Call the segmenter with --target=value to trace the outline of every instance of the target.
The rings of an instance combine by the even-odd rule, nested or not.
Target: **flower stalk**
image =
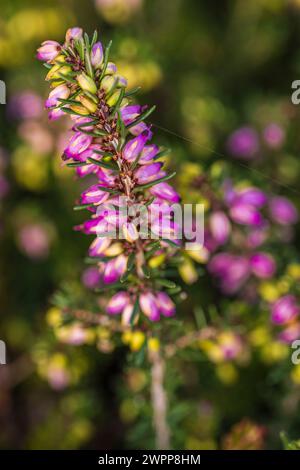
[[[78,176],[94,175],[96,182],[82,193],[80,204],[73,209],[87,209],[91,215],[90,219],[75,229],[96,237],[89,248],[89,258],[95,258],[101,277],[101,289],[106,287],[116,292],[107,305],[107,313],[112,314],[121,314],[123,325],[132,325],[140,320],[158,321],[161,316],[172,316],[175,312],[175,302],[170,289],[161,287],[175,284],[167,280],[166,284],[160,282],[159,270],[151,268],[151,259],[162,255],[165,262],[175,256],[180,245],[177,226],[173,219],[171,204],[180,202],[179,194],[166,182],[176,174],[169,174],[164,170],[163,149],[152,143],[153,131],[145,121],[156,107],[140,106],[133,101],[136,90],[127,90],[127,80],[118,74],[116,65],[108,60],[111,43],[106,47],[99,41],[96,31],[91,40],[79,27],[68,29],[64,45],[48,40],[38,49],[38,59],[43,60],[48,71],[46,78],[52,88],[46,103],[50,119],[54,120],[66,114],[71,117],[73,134],[61,157],[69,167],[73,168]],[[114,236],[116,228],[121,237]],[[146,215],[146,223],[142,224]]]

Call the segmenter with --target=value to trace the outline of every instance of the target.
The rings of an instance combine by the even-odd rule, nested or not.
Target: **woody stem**
[[[156,439],[156,448],[165,450],[170,449],[170,432],[167,420],[167,394],[164,387],[165,373],[165,362],[160,353],[158,352],[150,352],[151,372],[151,395],[153,414],[153,423]]]

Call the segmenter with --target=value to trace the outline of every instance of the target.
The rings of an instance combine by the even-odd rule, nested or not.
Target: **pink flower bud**
[[[110,284],[116,282],[126,271],[127,263],[127,259],[124,255],[120,255],[115,258],[111,259],[113,260],[108,261],[105,267],[103,279],[105,284]]]
[[[129,243],[133,243],[135,241],[139,238],[139,234],[135,225],[136,224],[130,223],[124,223],[122,227],[124,237]]]
[[[111,243],[111,240],[108,238],[102,237],[104,238],[96,237],[92,243],[89,248],[89,256],[92,257],[100,257],[102,254],[104,257],[104,253]]]
[[[157,300],[160,312],[165,316],[168,317],[173,316],[175,313],[175,305],[174,303],[168,295],[164,292],[158,292],[157,295]]]
[[[59,108],[54,108],[50,110],[48,114],[49,120],[53,120],[54,121],[58,119],[63,116],[65,116],[65,112],[63,111]]]
[[[81,38],[83,34],[83,32],[82,28],[78,27],[72,27],[74,28],[69,28],[66,33],[65,39],[68,44],[71,40],[77,40]]]
[[[129,303],[130,302],[130,298],[128,293],[124,291],[120,291],[113,296],[108,303],[106,310],[107,310],[107,313],[114,315],[114,314],[118,314],[122,313],[125,308]]]
[[[150,193],[155,196],[168,201],[176,203],[180,201],[180,197],[178,193],[176,192],[172,186],[167,183],[163,182],[161,182],[150,188]]]
[[[157,301],[155,297],[151,292],[146,292],[148,293],[142,293],[139,298],[139,301],[140,307],[142,311],[150,320],[154,321],[158,321],[160,316],[159,311],[158,305]]]
[[[99,189],[99,185],[93,185],[87,190],[82,193],[81,198],[83,204],[93,204],[91,203],[99,204],[103,203],[105,201],[109,198],[109,194],[103,190]]]
[[[91,144],[93,139],[92,136],[80,132],[76,132],[72,138],[70,139],[69,144],[65,150],[64,149],[64,153],[67,157],[72,158],[80,154],[86,150]]]
[[[212,235],[216,241],[220,244],[225,244],[228,239],[231,230],[231,226],[228,218],[225,213],[221,211],[217,211],[211,215],[209,223],[210,223],[210,228]]]
[[[272,306],[271,315],[272,322],[276,324],[284,324],[289,322],[299,315],[299,307],[297,304],[296,298],[292,295],[285,295],[277,300]]]
[[[295,224],[298,220],[298,212],[295,206],[288,199],[284,197],[276,196],[271,199],[269,207],[271,216],[273,220],[279,224],[284,225]]]
[[[144,165],[138,168],[138,169],[135,174],[136,177],[139,184],[144,184],[153,181],[159,177],[158,175],[163,164],[164,163],[158,162],[148,165]]]
[[[260,213],[253,205],[247,204],[240,202],[236,202],[231,208],[229,212],[232,219],[236,222],[240,224],[247,225],[252,225],[257,226],[261,225],[262,221],[262,217]]]
[[[70,89],[65,85],[59,85],[50,92],[48,99],[47,99],[45,104],[46,108],[49,108],[57,106],[61,104],[63,104],[59,101],[60,97],[62,99],[66,99],[69,97],[70,93]]]
[[[96,42],[92,48],[91,55],[91,62],[95,69],[96,67],[96,69],[100,68],[103,61],[103,48],[101,42]]]
[[[41,46],[38,50],[37,58],[42,61],[50,62],[56,58],[59,54],[61,49],[61,45],[58,42],[49,40],[48,41],[44,41]]]
[[[148,138],[148,134],[144,133],[146,134],[142,134],[135,138],[128,141],[125,146],[123,150],[123,158],[129,162],[133,162],[138,156],[142,151]]]
[[[300,323],[296,322],[289,325],[279,334],[279,339],[284,342],[287,343],[292,343],[294,340],[299,339],[300,335]]]
[[[144,147],[142,151],[141,156],[139,160],[139,164],[148,164],[159,152],[159,148],[157,145],[153,144],[152,144]]]
[[[115,64],[112,62],[108,62],[105,72],[105,74],[111,74],[111,75],[116,73],[117,72],[117,68]]]
[[[258,277],[261,278],[268,278],[273,276],[275,272],[276,268],[276,265],[274,260],[272,256],[268,254],[261,252],[257,253],[255,253],[250,259],[250,264],[252,272]]]
[[[267,198],[263,191],[259,190],[260,189],[253,187],[249,187],[251,188],[246,188],[237,193],[237,198],[240,203],[249,204],[255,207],[259,208],[265,205],[267,201]]]

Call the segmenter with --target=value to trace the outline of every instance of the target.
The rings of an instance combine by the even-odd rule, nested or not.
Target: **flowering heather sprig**
[[[49,118],[54,120],[67,113],[73,121],[73,134],[62,157],[69,167],[74,167],[79,178],[93,173],[98,181],[81,194],[81,203],[76,209],[88,208],[92,217],[78,228],[85,233],[97,235],[89,248],[89,261],[98,263],[102,288],[117,291],[107,304],[108,314],[122,314],[123,322],[132,324],[137,321],[140,311],[151,321],[158,321],[161,316],[172,316],[175,312],[175,302],[170,298],[181,290],[173,282],[166,279],[163,271],[150,267],[149,262],[153,256],[161,256],[166,260],[176,254],[179,243],[176,239],[177,226],[173,220],[170,205],[179,202],[179,195],[166,181],[173,177],[163,170],[163,162],[158,160],[163,156],[164,150],[150,142],[152,135],[151,127],[144,120],[156,109],[131,103],[131,98],[137,90],[127,90],[127,80],[118,74],[116,65],[108,60],[111,42],[106,48],[98,41],[96,31],[91,41],[81,28],[72,28],[67,31],[65,43],[61,45],[54,41],[45,41],[38,51],[38,59],[43,60],[48,71],[46,78],[52,88],[45,105],[49,110]],[[132,215],[123,212],[123,204],[129,209],[137,205],[151,214],[151,223],[146,228],[151,237],[143,237]],[[117,226],[123,236],[117,241],[107,234]],[[166,288],[167,292],[161,291],[162,286]],[[171,234],[167,231],[171,226]]]

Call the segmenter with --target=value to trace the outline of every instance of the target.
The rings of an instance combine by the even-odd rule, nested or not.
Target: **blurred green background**
[[[75,179],[71,171],[61,166],[60,155],[68,135],[68,121],[49,123],[43,104],[47,91],[43,68],[35,58],[36,49],[43,40],[50,39],[62,42],[67,28],[77,25],[90,33],[97,29],[104,44],[113,39],[112,57],[131,87],[141,86],[140,103],[158,104],[152,119],[159,143],[172,148],[171,164],[180,170],[178,182],[185,199],[201,197],[192,193],[183,176],[213,167],[214,162],[225,161],[234,181],[247,180],[267,190],[286,195],[298,206],[300,174],[299,107],[291,103],[291,83],[300,77],[300,0],[164,0],[43,0],[0,0],[0,77],[7,85],[7,104],[0,106],[1,131],[0,152],[0,338],[7,343],[8,365],[0,367],[0,447],[5,448],[151,448],[154,444],[148,388],[149,374],[147,367],[122,349],[105,346],[105,332],[99,332],[98,348],[87,344],[78,348],[58,342],[49,325],[55,313],[51,304],[52,295],[63,285],[74,298],[82,296],[81,278],[89,291],[91,273],[82,262],[90,240],[71,229],[85,217],[81,213],[73,212],[72,207],[85,183]],[[173,447],[186,449],[243,448],[282,448],[279,432],[286,431],[293,440],[300,437],[300,370],[290,371],[289,352],[276,349],[272,357],[263,351],[265,334],[268,326],[262,323],[251,345],[251,357],[243,367],[230,363],[218,365],[197,353],[171,360],[168,371],[168,389],[170,396],[170,424],[173,430]],[[230,154],[227,143],[231,133],[244,125],[253,129],[261,142],[264,129],[274,122],[282,129],[283,141],[276,149],[262,147],[258,160],[239,159]],[[211,285],[208,294],[206,277],[201,278],[190,288],[187,309],[210,302],[218,295]],[[225,299],[222,308],[243,315],[245,308],[238,301]],[[293,247],[287,247],[289,262],[297,261],[297,236]],[[245,312],[244,321],[252,324],[252,312]]]

